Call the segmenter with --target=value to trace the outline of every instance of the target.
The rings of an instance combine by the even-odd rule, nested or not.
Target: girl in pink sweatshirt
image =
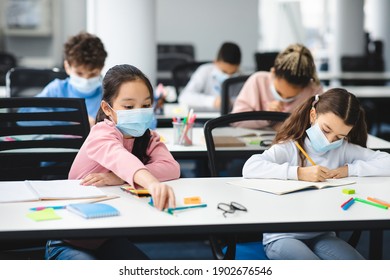
[[[118,185],[126,182],[132,185],[138,185],[149,190],[152,196],[155,207],[161,210],[170,207],[175,207],[175,197],[172,188],[161,181],[176,179],[180,177],[180,167],[161,140],[157,133],[149,130],[153,117],[153,89],[147,77],[136,67],[129,65],[117,65],[109,70],[103,79],[103,98],[96,119],[96,125],[92,127],[89,135],[81,148],[74,161],[69,174],[69,179],[82,179],[83,185]],[[46,259],[141,259],[146,257],[142,252],[125,238],[114,238],[116,239],[84,240],[69,240],[65,241],[49,240],[46,248]]]
[[[305,100],[313,95],[323,92],[317,75],[314,60],[309,49],[302,45],[298,44],[294,44],[289,46],[276,57],[274,65],[269,72],[257,72],[251,75],[245,83],[234,103],[232,113],[251,111],[269,111],[290,112]],[[239,123],[238,125],[249,128],[261,128],[270,124],[266,121],[251,121]]]

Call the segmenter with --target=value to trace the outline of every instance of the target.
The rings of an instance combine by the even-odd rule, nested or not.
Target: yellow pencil
[[[296,140],[295,142],[294,142],[297,147],[304,155],[314,167],[316,164],[310,157],[306,152],[300,145]]]

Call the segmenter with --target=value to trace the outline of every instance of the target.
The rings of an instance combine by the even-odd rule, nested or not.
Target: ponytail
[[[294,44],[287,47],[283,52],[279,53],[275,60],[274,66],[275,72],[276,77],[285,79],[289,83],[300,87],[304,87],[308,86],[310,82],[314,82],[317,85],[321,85],[317,75],[316,68],[313,57],[309,49],[304,46],[300,44]]]
[[[364,108],[360,107],[357,120],[355,124],[352,128],[350,132],[347,136],[347,138],[348,142],[359,145],[366,148],[367,146],[367,137],[368,139],[367,125],[365,119],[365,113]]]

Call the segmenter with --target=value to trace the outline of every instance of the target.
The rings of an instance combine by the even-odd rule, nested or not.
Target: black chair
[[[174,85],[171,75],[173,68],[180,64],[192,62],[195,60],[195,53],[194,46],[190,44],[157,44],[157,84],[162,83],[165,85]],[[169,72],[169,76],[167,75]]]
[[[257,71],[270,71],[270,70],[274,65],[275,60],[279,52],[256,52],[254,56],[255,56],[255,62]]]
[[[225,115],[208,121],[204,124],[204,132],[208,155],[210,172],[212,177],[216,177],[220,176],[222,169],[226,165],[220,163],[228,163],[234,160],[241,159],[241,164],[252,155],[251,154],[256,152],[251,150],[250,155],[239,148],[234,151],[230,149],[226,151],[216,149],[216,147],[213,135],[213,131],[218,128],[228,127],[237,122],[259,120],[267,120],[273,123],[282,122],[289,116],[289,113],[262,111],[251,111]],[[245,235],[245,236],[236,235],[220,236],[210,235],[210,242],[215,259],[266,259],[265,253],[262,250],[263,247],[261,238],[262,234],[259,233],[254,236]]]
[[[17,61],[15,56],[9,53],[1,52],[0,53],[0,86],[5,86],[6,84],[6,75],[9,70],[17,66]]]
[[[172,71],[173,68],[179,64],[190,62],[194,62],[195,54],[194,46],[190,44],[157,44],[157,71]]]
[[[249,75],[243,75],[241,76],[229,78],[224,81],[222,85],[221,94],[221,115],[225,115],[231,112],[234,103],[236,98],[241,90],[244,84],[249,77]]]
[[[68,77],[65,71],[57,68],[49,69],[28,68],[22,67],[17,67],[12,69],[7,73],[6,78],[6,91],[8,97],[32,97],[41,92],[44,87],[48,84],[55,79],[64,79]]]
[[[56,179],[66,179],[70,168],[74,158],[87,136],[90,128],[84,99],[80,98],[0,98],[0,136],[2,140],[0,143],[0,180],[50,179],[52,176]],[[19,112],[17,108],[30,108],[41,111],[38,112]],[[34,152],[29,149],[39,149]]]
[[[190,79],[192,75],[199,66],[205,63],[207,63],[210,61],[202,61],[200,62],[192,62],[180,64],[173,68],[172,73],[172,77],[175,89],[176,89],[177,98],[184,87],[186,86]]]
[[[77,153],[87,136],[90,128],[84,99],[74,98],[32,98],[0,98],[0,180],[7,181],[61,179],[67,179],[70,168]],[[0,242],[0,259],[43,259],[46,240],[35,240]],[[41,108],[42,112],[28,113],[20,113],[18,109],[27,107]],[[40,125],[35,126],[29,125],[18,125],[40,120]],[[63,111],[49,111],[49,108]],[[42,121],[47,122],[46,126],[42,126]]]

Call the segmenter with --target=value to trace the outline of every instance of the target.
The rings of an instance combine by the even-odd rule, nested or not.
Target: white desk
[[[320,80],[338,80],[343,79],[348,80],[346,79],[353,80],[390,80],[390,72],[343,72],[335,74],[330,72],[323,71],[319,71],[318,76]]]
[[[342,193],[342,187],[300,192],[280,196],[231,185],[226,183],[240,178],[188,178],[168,182],[174,189],[178,205],[182,205],[184,197],[195,196],[200,196],[203,202],[208,204],[207,208],[190,209],[176,212],[175,216],[160,212],[148,205],[148,199],[135,197],[122,191],[117,187],[103,187],[104,192],[118,194],[121,198],[105,201],[114,206],[121,212],[121,216],[106,218],[86,220],[66,210],[55,210],[63,219],[38,222],[33,221],[26,217],[30,207],[49,205],[63,205],[70,201],[49,201],[0,204],[0,240],[8,240],[66,238],[87,238],[112,237],[119,236],[137,238],[149,238],[155,240],[166,237],[176,238],[180,235],[188,237],[213,234],[226,234],[270,232],[342,230],[378,230],[390,228],[390,211],[364,204],[356,203],[346,211],[342,210],[340,205],[350,197]],[[377,177],[357,178],[353,177],[357,184],[348,186],[356,190],[356,196],[362,198],[371,196],[390,201],[390,177]],[[217,204],[221,202],[229,203],[233,201],[240,203],[249,209],[247,213],[238,211],[224,218],[221,211],[217,209]]]
[[[179,105],[180,104],[174,103],[165,103],[164,106],[164,114],[162,115],[157,115],[157,122],[158,120],[157,126],[160,127],[171,127],[172,125],[172,120],[174,117],[178,117],[182,118],[187,117],[189,110],[187,107]],[[196,122],[204,123],[205,122],[210,119],[212,119],[220,116],[221,114],[220,112],[216,111],[201,111],[193,110],[196,115]]]
[[[191,146],[173,145],[173,128],[159,128],[155,131],[162,136],[168,149],[175,157],[180,158],[191,159],[195,157],[207,157],[207,149],[204,137],[203,127],[193,127],[193,145]],[[369,135],[367,145],[369,149],[377,150],[390,151],[390,142],[371,135]],[[248,145],[245,147],[231,147],[217,148],[217,150],[222,151],[226,151],[237,152],[238,149],[240,153],[245,153],[252,154],[263,151],[266,149],[258,145]],[[225,128],[219,131],[221,132],[214,134],[217,135],[225,135],[236,136],[248,134],[255,131],[251,129],[235,128]],[[258,135],[259,134],[265,131],[257,131]]]
[[[366,98],[372,99],[379,98],[390,98],[390,86],[345,86],[341,87],[352,93],[357,97],[361,99]],[[324,90],[326,90],[333,87],[325,87]]]

